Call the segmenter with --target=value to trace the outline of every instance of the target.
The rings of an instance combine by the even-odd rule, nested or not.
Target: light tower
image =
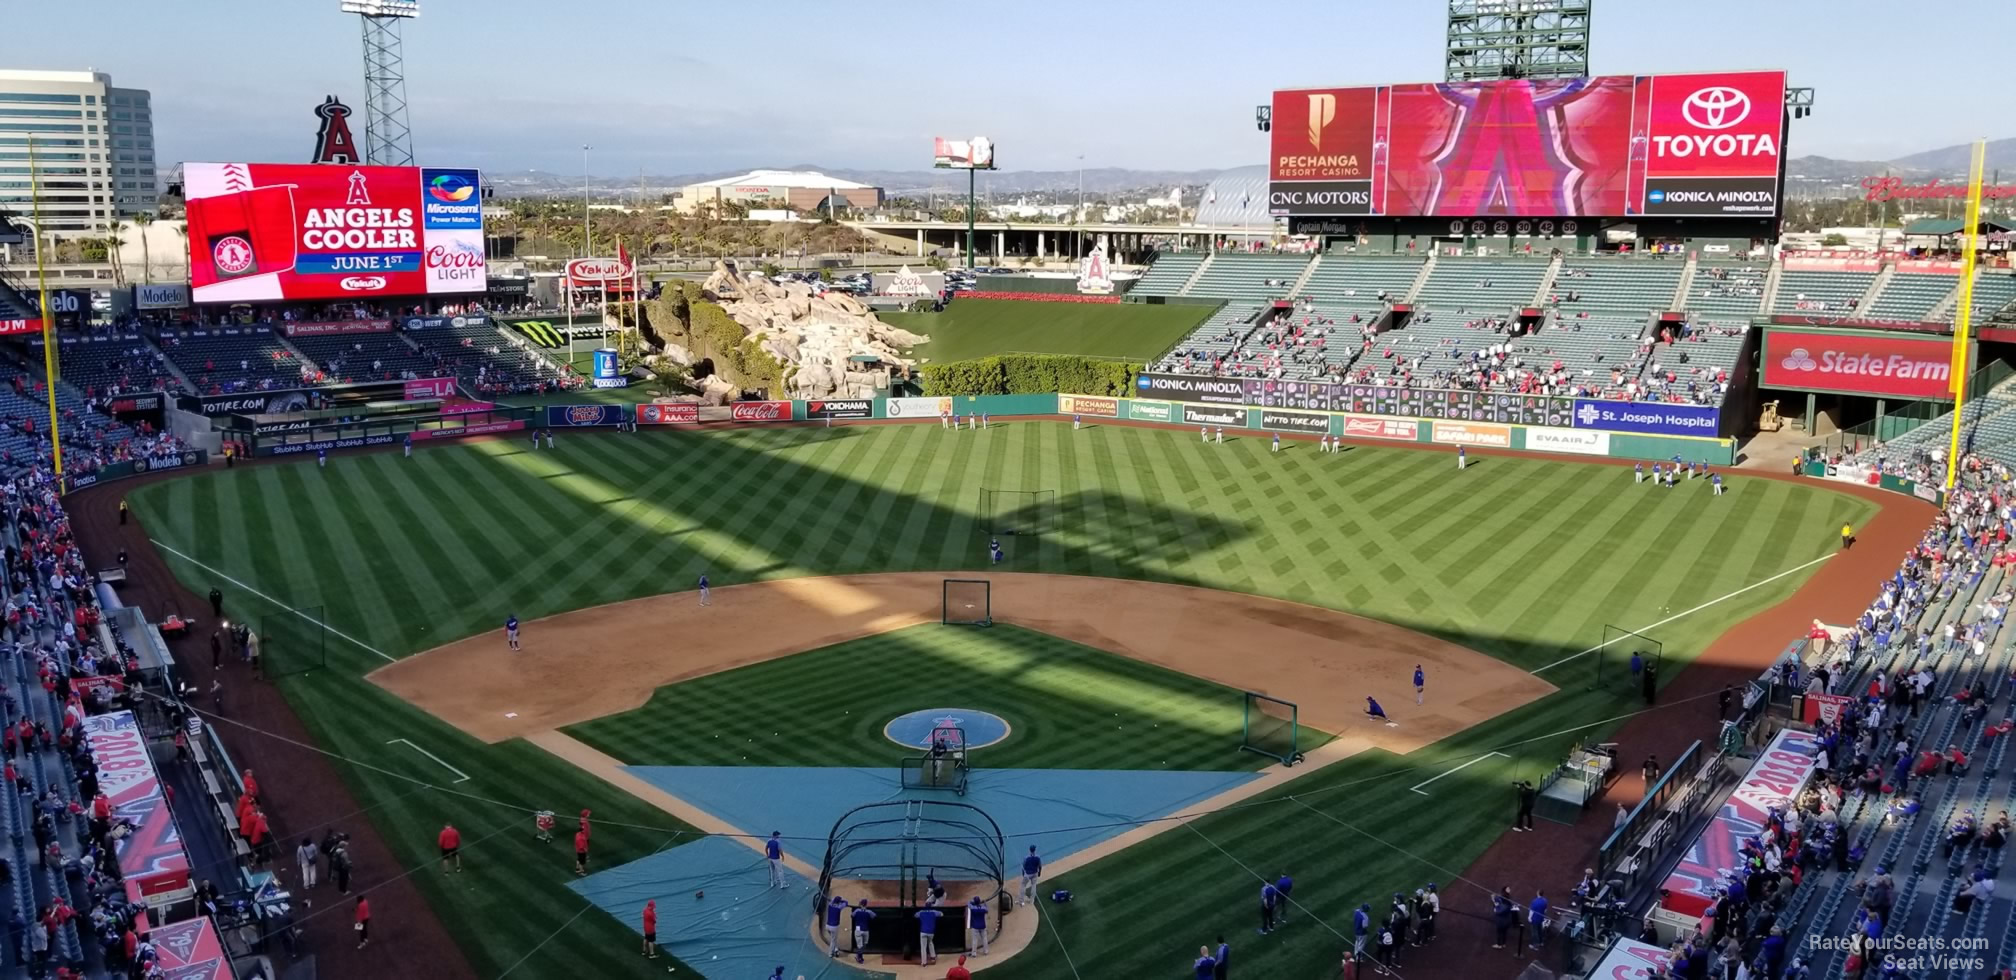
[[[401,21],[419,16],[419,0],[342,0],[341,11],[361,15],[366,95],[366,129],[365,162],[372,165],[411,166],[413,162],[403,67]]]
[[[1587,76],[1591,0],[1450,0],[1447,25],[1446,82],[1531,78],[1570,78]]]

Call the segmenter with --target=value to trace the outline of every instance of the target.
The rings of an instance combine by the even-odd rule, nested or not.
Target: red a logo
[[[328,95],[324,102],[315,108],[315,113],[321,120],[315,153],[311,162],[317,163],[354,164],[362,162],[362,157],[357,149],[347,120],[352,110],[337,100],[336,96]]]

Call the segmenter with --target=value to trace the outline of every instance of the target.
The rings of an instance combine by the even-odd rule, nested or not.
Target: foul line
[[[369,645],[254,588],[245,583],[174,548],[157,539],[149,539],[153,545],[230,583],[237,587],[325,630],[389,662],[396,662],[397,659]]]
[[[1494,756],[1510,758],[1505,752],[1492,751],[1441,773],[1411,787],[1411,791],[1425,796],[1430,794],[1425,793],[1421,788],[1447,776]]]
[[[1637,633],[1662,626],[1702,610],[1830,559],[1836,554],[1828,554],[1776,574],[1656,622],[1637,628]],[[1530,672],[1537,674],[1595,652],[1617,641],[1610,640],[1535,669]]]
[[[450,785],[457,784],[468,781],[471,777],[457,768],[447,763],[439,757],[408,739],[403,737],[389,740],[384,744],[403,743],[414,750],[426,756],[445,768],[457,774],[459,778],[453,781]]]

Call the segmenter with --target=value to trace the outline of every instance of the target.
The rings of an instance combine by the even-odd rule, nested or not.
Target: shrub
[[[1011,354],[924,365],[919,371],[924,395],[935,397],[974,395],[1065,393],[1127,398],[1132,392],[1134,370],[1130,363],[1073,355]]]

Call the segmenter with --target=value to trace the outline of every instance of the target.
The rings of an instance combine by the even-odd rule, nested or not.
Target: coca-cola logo
[[[763,402],[745,402],[735,403],[732,407],[732,416],[735,421],[759,421],[784,420],[790,417],[790,402],[765,401]]]
[[[349,291],[372,291],[386,289],[387,281],[384,277],[374,276],[352,276],[343,278],[339,283],[340,288]]]
[[[566,268],[568,277],[576,281],[603,281],[622,280],[628,278],[631,271],[630,267],[614,259],[577,259],[569,261]]]

